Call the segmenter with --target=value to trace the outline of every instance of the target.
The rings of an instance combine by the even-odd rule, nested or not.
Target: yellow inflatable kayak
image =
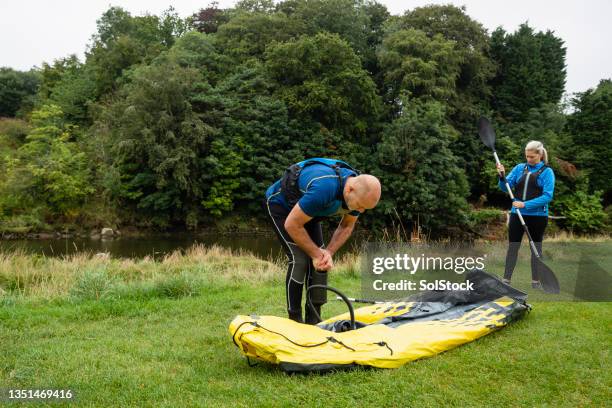
[[[474,289],[469,291],[437,291],[423,292],[404,301],[383,303],[360,308],[353,312],[357,329],[351,331],[348,313],[331,318],[313,326],[274,316],[236,316],[229,327],[233,342],[247,358],[251,358],[278,365],[287,372],[322,371],[360,366],[369,366],[381,368],[397,368],[408,362],[431,356],[477,339],[505,326],[510,322],[522,317],[531,307],[526,303],[527,295],[505,284],[497,278],[481,270],[473,270],[467,274],[466,279],[473,283]]]

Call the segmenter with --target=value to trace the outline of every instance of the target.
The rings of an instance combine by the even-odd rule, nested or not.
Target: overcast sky
[[[612,0],[489,0],[437,1],[379,0],[394,14],[401,14],[407,10],[427,4],[451,4],[467,6],[467,14],[484,25],[490,32],[499,26],[503,26],[506,31],[514,31],[522,23],[526,21],[538,30],[553,30],[557,36],[563,39],[567,48],[567,92],[580,92],[597,85],[600,79],[612,77],[612,24],[609,20],[612,15]],[[95,31],[96,20],[111,5],[123,7],[134,15],[146,13],[158,14],[172,5],[181,16],[187,16],[206,6],[211,1],[179,0],[0,0],[0,65],[23,70],[75,53],[82,58],[91,36]],[[235,0],[218,0],[221,9],[235,4]]]

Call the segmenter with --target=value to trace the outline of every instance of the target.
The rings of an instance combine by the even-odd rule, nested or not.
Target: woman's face
[[[534,165],[538,164],[541,160],[543,156],[536,151],[530,150],[525,150],[525,156],[528,164],[533,166]]]

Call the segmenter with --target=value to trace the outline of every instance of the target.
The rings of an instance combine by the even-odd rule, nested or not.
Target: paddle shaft
[[[525,232],[529,240],[530,245],[534,254],[538,258],[540,258],[540,255],[530,234],[519,208],[516,208],[516,212],[519,218]],[[506,189],[511,199],[514,201],[515,199],[514,195],[512,191],[506,178],[504,173],[501,173],[501,177],[503,182],[505,183]],[[497,165],[501,164],[498,156],[495,150],[493,150],[493,154]]]

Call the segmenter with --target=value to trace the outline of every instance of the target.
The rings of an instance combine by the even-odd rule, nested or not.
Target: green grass
[[[333,407],[356,406],[423,407],[454,406],[605,406],[611,397],[610,352],[612,346],[612,308],[610,303],[537,303],[525,319],[483,338],[433,358],[414,362],[396,370],[363,369],[319,375],[286,375],[276,367],[263,364],[250,368],[231,340],[227,325],[236,314],[261,314],[284,315],[283,271],[277,263],[258,260],[251,257],[198,248],[183,256],[176,254],[162,261],[134,261],[80,257],[65,260],[37,259],[23,255],[0,257],[0,285],[5,292],[0,298],[0,384],[13,388],[72,388],[80,406],[320,406]],[[359,276],[354,259],[347,259],[332,276],[330,284],[355,295],[359,293]],[[342,302],[330,301],[324,312],[328,316],[345,311]],[[246,272],[256,270],[257,276]]]

